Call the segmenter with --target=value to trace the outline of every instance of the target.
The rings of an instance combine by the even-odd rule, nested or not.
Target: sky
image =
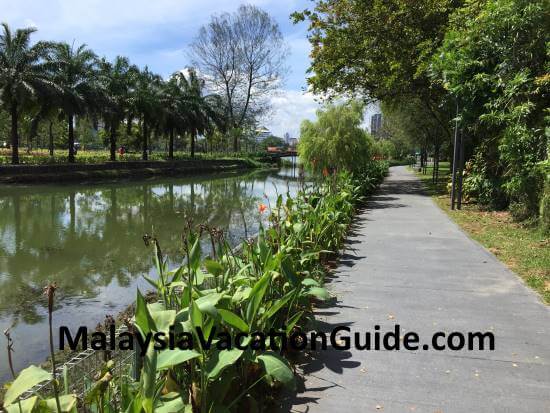
[[[133,63],[141,67],[146,66],[165,77],[190,65],[190,60],[187,54],[188,48],[200,27],[208,22],[211,15],[235,11],[241,2],[233,0],[0,0],[0,21],[6,22],[13,28],[33,26],[39,30],[34,35],[34,40],[52,40],[80,44],[85,43],[99,55],[112,59],[118,55],[128,56]],[[314,4],[308,0],[248,0],[247,3],[256,5],[269,13],[278,23],[291,52],[287,61],[290,71],[280,93],[272,98],[273,112],[263,123],[274,135],[282,137],[286,131],[293,137],[297,137],[302,119],[314,119],[319,105],[313,95],[307,91],[306,71],[309,66],[310,46],[306,36],[306,23],[294,25],[289,17],[292,12],[310,7]]]

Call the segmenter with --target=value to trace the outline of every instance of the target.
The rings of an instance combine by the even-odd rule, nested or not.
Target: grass
[[[53,164],[62,164],[68,162],[68,157],[67,150],[55,149],[53,158],[49,156],[48,150],[42,149],[36,149],[29,153],[24,149],[19,151],[20,163],[30,165]],[[110,158],[110,152],[106,150],[79,150],[75,158],[76,163],[100,163],[109,162]],[[239,152],[235,153],[219,152],[213,153],[195,153],[195,159],[233,159],[237,158],[244,159],[257,159],[262,157],[263,153],[251,153]],[[117,154],[117,161],[130,161],[141,160],[141,152],[127,152],[121,157]],[[11,163],[11,150],[4,149],[0,149],[0,165],[7,165]],[[163,151],[153,151],[149,156],[149,160],[154,161],[159,161],[168,160],[168,154]],[[174,151],[174,160],[186,160],[191,159],[189,152]]]
[[[528,286],[538,292],[545,303],[550,305],[550,238],[537,227],[514,222],[509,212],[505,211],[482,211],[475,204],[463,203],[461,210],[451,210],[447,187],[450,180],[449,163],[442,163],[440,167],[440,181],[436,184],[432,184],[432,169],[428,168],[427,175],[414,171],[422,181],[438,206],[450,216],[469,236],[477,241],[491,252],[501,261],[522,278]]]

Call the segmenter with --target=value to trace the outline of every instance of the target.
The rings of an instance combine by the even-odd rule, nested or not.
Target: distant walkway
[[[396,167],[377,194],[370,199],[367,210],[360,214],[349,240],[349,247],[328,287],[337,297],[337,305],[318,310],[319,330],[327,330],[338,325],[345,325],[358,332],[372,331],[377,323],[383,332],[393,330],[395,324],[401,324],[402,330],[418,332],[421,344],[430,341],[433,333],[439,331],[493,331],[495,336],[496,351],[358,351],[322,351],[305,366],[306,388],[288,409],[294,412],[427,412],[431,413],[470,412],[550,412],[550,309],[542,304],[534,292],[525,287],[517,276],[508,270],[492,255],[466,236],[422,191],[419,180],[404,167]]]

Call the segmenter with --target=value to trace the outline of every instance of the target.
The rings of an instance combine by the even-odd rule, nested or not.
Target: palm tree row
[[[11,134],[12,164],[19,164],[19,140],[18,123],[23,113],[32,112],[37,114],[33,119],[32,129],[36,130],[38,121],[58,115],[66,121],[68,133],[68,162],[75,162],[75,142],[74,129],[75,117],[87,116],[92,119],[101,119],[108,134],[111,160],[116,161],[117,139],[118,132],[124,123],[129,133],[135,123],[139,125],[143,159],[148,160],[149,144],[152,133],[168,137],[169,158],[173,158],[175,134],[190,136],[190,156],[194,157],[196,137],[216,128],[225,132],[226,119],[221,98],[216,95],[203,95],[203,83],[191,68],[185,75],[180,72],[173,74],[167,82],[146,67],[142,70],[131,64],[127,58],[118,56],[112,63],[100,58],[84,44],[78,47],[64,43],[42,42],[31,45],[30,39],[36,28],[17,29],[14,33],[4,22],[0,36],[0,108],[7,111],[11,119]],[[50,141],[50,152],[53,153],[53,145]]]

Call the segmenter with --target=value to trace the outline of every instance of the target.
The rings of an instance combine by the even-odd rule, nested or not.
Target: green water
[[[95,185],[0,186],[0,331],[10,327],[14,341],[16,372],[31,363],[41,363],[48,354],[47,337],[46,302],[41,289],[49,282],[55,281],[58,286],[54,323],[56,331],[61,324],[73,328],[83,325],[93,327],[108,314],[115,315],[135,299],[136,288],[148,289],[140,275],[147,274],[154,275],[151,249],[145,246],[141,237],[154,232],[173,266],[182,259],[180,238],[187,220],[225,229],[227,238],[234,244],[257,233],[259,218],[258,203],[274,202],[278,194],[295,193],[300,186],[293,169],[283,169],[276,171],[259,171],[238,175],[215,175]],[[0,381],[10,378],[6,352],[0,350]],[[5,343],[0,343],[0,348],[5,348]]]

